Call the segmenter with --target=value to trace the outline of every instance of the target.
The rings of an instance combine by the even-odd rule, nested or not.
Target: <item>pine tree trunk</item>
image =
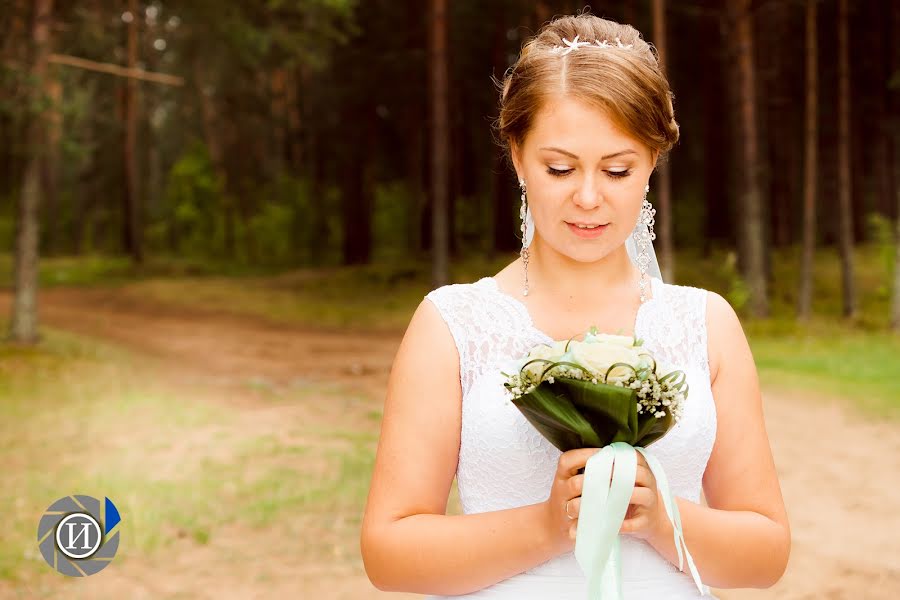
[[[673,219],[671,204],[671,178],[668,160],[658,165],[657,195],[658,207],[658,219],[660,246],[660,257],[661,269],[664,280],[669,281],[674,281],[675,261],[673,231],[672,225]],[[665,73],[667,56],[666,17],[666,0],[653,0],[653,40],[659,54],[660,66]]]
[[[42,246],[44,255],[51,255],[61,250],[60,235],[60,215],[58,178],[60,146],[62,137],[62,114],[61,110],[62,92],[62,85],[54,76],[53,72],[49,70],[44,85],[44,93],[49,103],[49,108],[47,116],[46,150],[43,156],[42,165],[42,175],[44,183],[44,208],[43,212],[48,218],[41,220],[45,225]]]
[[[37,293],[38,289],[39,255],[39,213],[42,190],[41,164],[46,132],[47,108],[34,116],[29,124],[27,141],[30,154],[27,161],[18,208],[15,248],[12,311],[10,327],[10,339],[15,343],[32,344],[39,342]],[[49,53],[53,0],[34,0],[34,23],[32,33],[34,48],[31,75],[37,82],[42,82],[47,72],[47,57]]]
[[[805,102],[806,102],[804,172],[803,236],[798,299],[798,319],[806,320],[810,317],[813,288],[814,259],[816,238],[817,150],[817,141],[818,135],[817,122],[818,99],[817,94],[818,80],[817,7],[817,0],[807,0],[806,11],[806,79]]]
[[[896,220],[895,235],[895,251],[894,272],[892,314],[891,322],[892,328],[895,332],[900,333],[900,186],[897,187],[896,194],[896,200],[898,215]],[[898,168],[897,176],[900,177],[900,168]],[[898,134],[896,138],[900,138]]]
[[[138,100],[138,79],[131,77],[126,81],[125,104],[125,129],[124,148],[125,190],[123,212],[123,244],[126,252],[137,265],[143,262],[143,254],[140,217],[140,179],[138,171],[139,166],[137,155],[138,117],[139,113]],[[128,0],[128,9],[132,16],[128,26],[127,55],[129,68],[133,69],[137,68],[138,52],[137,28],[139,17],[137,0]]]
[[[843,315],[851,320],[856,317],[856,300],[853,263],[853,217],[851,192],[850,151],[850,85],[848,30],[849,23],[848,0],[839,0],[838,31],[838,49],[839,53],[838,70],[839,91],[838,96],[838,166],[839,188],[839,240],[843,286]]]
[[[447,49],[447,0],[432,0],[431,5],[432,10],[431,35],[429,41],[432,86],[431,111],[432,115],[431,156],[432,175],[431,179],[432,201],[432,286],[436,288],[449,283],[449,275],[448,187],[449,127]]]
[[[900,334],[900,90],[893,88],[890,108],[892,117],[891,124],[893,134],[892,173],[893,199],[896,223],[895,230],[895,254],[892,309],[891,322],[893,331]],[[891,39],[890,54],[890,69],[893,77],[900,78],[900,42],[894,35]],[[892,3],[889,25],[893,31],[897,31],[900,26],[900,4]]]
[[[515,234],[516,228],[514,204],[518,197],[514,195],[517,185],[510,176],[504,151],[496,151],[494,155],[494,164],[492,182],[492,242],[487,253],[492,260],[497,252],[508,252],[517,251],[520,243]],[[508,14],[500,4],[495,15],[495,25],[492,49],[492,68],[495,79],[502,80],[507,67],[507,43],[506,30]]]
[[[741,228],[746,254],[744,263],[744,273],[750,292],[750,310],[754,317],[767,317],[769,312],[767,286],[765,274],[765,254],[762,202],[759,184],[759,156],[755,89],[753,37],[753,20],[749,0],[734,0],[733,5],[736,28],[738,74],[740,83],[740,117],[744,172],[743,189],[741,195],[739,219],[745,224]]]

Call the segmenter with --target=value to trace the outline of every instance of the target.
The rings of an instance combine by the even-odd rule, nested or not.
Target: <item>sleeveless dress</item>
[[[463,512],[469,514],[508,509],[547,501],[561,452],[531,425],[509,399],[500,366],[509,359],[523,356],[536,344],[554,340],[536,328],[524,303],[500,290],[494,277],[485,277],[473,283],[444,285],[424,296],[435,305],[452,334],[459,356],[462,393],[461,437],[457,473],[457,485]],[[680,422],[662,438],[646,448],[661,461],[673,494],[699,504],[702,479],[716,436],[716,410],[710,387],[706,322],[706,290],[672,284],[651,277],[652,297],[640,305],[633,331],[662,362],[685,372],[690,389]],[[620,535],[622,587],[625,600],[677,600],[701,597],[685,564],[683,573],[643,540],[624,534]],[[429,596],[425,599],[587,600],[587,578],[571,551],[469,595]]]

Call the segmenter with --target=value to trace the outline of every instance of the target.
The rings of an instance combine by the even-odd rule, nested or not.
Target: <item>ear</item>
[[[658,149],[654,149],[653,151],[652,149],[652,165],[651,172],[655,170],[659,156],[660,153]]]
[[[512,141],[510,143],[510,153],[511,157],[516,173],[517,182],[525,177],[522,176],[524,172],[521,165],[521,161],[520,148],[516,142]]]

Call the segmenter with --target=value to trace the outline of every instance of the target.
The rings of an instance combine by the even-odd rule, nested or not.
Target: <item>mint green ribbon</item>
[[[675,546],[678,552],[679,570],[683,571],[686,557],[691,575],[701,595],[709,595],[709,587],[703,584],[684,540],[679,511],[661,464],[658,459],[641,447],[614,441],[589,458],[586,464],[575,548],[576,559],[588,579],[588,600],[624,600],[622,591],[620,546],[618,533],[627,511],[636,479],[637,467],[637,451],[643,455],[656,479],[657,486],[661,494],[666,514],[673,526]]]

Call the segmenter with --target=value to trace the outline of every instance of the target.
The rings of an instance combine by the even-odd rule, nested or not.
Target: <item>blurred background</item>
[[[770,590],[717,590],[721,598],[896,598],[900,592],[900,502],[892,492],[900,467],[900,5],[886,0],[641,0],[598,2],[499,0],[298,0],[292,1],[0,0],[0,443],[0,508],[7,524],[0,550],[0,598],[417,597],[375,590],[366,578],[357,546],[391,363],[408,320],[425,293],[437,286],[491,275],[516,258],[520,243],[518,186],[491,134],[499,97],[496,87],[524,41],[555,15],[588,12],[633,25],[657,47],[671,83],[682,139],[650,182],[659,257],[666,281],[718,291],[739,311],[761,374],[768,430],[792,524],[793,554],[785,577]],[[113,564],[88,579],[63,578],[42,561],[35,539],[40,514],[55,500],[72,493],[112,498],[122,515],[122,542]],[[455,485],[446,511],[460,513]]]

